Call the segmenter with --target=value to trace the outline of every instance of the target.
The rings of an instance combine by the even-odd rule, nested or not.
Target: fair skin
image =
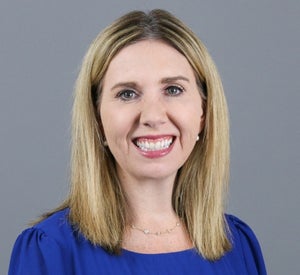
[[[193,71],[185,57],[176,50],[163,42],[154,40],[147,40],[138,42],[123,49],[113,58],[104,77],[99,108],[104,133],[110,150],[116,160],[118,177],[126,194],[131,212],[131,223],[140,228],[148,229],[152,232],[162,231],[172,228],[178,220],[171,203],[173,186],[178,169],[182,166],[195,146],[197,135],[202,131],[204,118],[202,106],[202,101]],[[184,250],[193,246],[182,224],[169,234],[158,236],[145,234],[129,227],[123,238],[123,248],[142,253],[157,253]]]

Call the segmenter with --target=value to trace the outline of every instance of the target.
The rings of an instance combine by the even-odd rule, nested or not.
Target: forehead
[[[176,75],[183,75],[190,78],[194,76],[192,68],[186,58],[174,48],[164,42],[156,40],[147,40],[145,41],[140,41],[134,44],[125,47],[113,58],[108,67],[105,77],[105,79],[113,77],[114,78],[137,77],[143,75],[147,75],[149,78],[154,77],[170,77]]]

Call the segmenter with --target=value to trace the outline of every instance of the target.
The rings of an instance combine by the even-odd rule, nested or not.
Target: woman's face
[[[197,135],[202,131],[203,117],[202,101],[193,71],[186,58],[176,50],[163,42],[147,40],[125,47],[111,61],[103,81],[103,87],[99,109],[104,132],[109,148],[116,161],[119,178],[135,179],[135,180],[175,178],[177,171],[184,163],[190,154],[196,142]]]

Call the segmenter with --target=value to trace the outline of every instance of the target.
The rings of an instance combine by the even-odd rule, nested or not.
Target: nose
[[[168,118],[165,104],[161,98],[151,97],[153,98],[144,98],[140,113],[140,124],[147,127],[156,128],[160,126],[161,125],[166,123]]]

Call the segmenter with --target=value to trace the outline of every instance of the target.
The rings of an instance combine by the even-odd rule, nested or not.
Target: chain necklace
[[[153,232],[148,229],[144,229],[136,227],[135,225],[131,225],[131,228],[135,230],[137,230],[145,234],[146,235],[155,235],[157,236],[165,234],[169,234],[173,231],[178,227],[180,226],[180,222],[177,221],[175,225],[175,226],[172,227],[172,228],[164,230],[165,231],[161,231]]]

